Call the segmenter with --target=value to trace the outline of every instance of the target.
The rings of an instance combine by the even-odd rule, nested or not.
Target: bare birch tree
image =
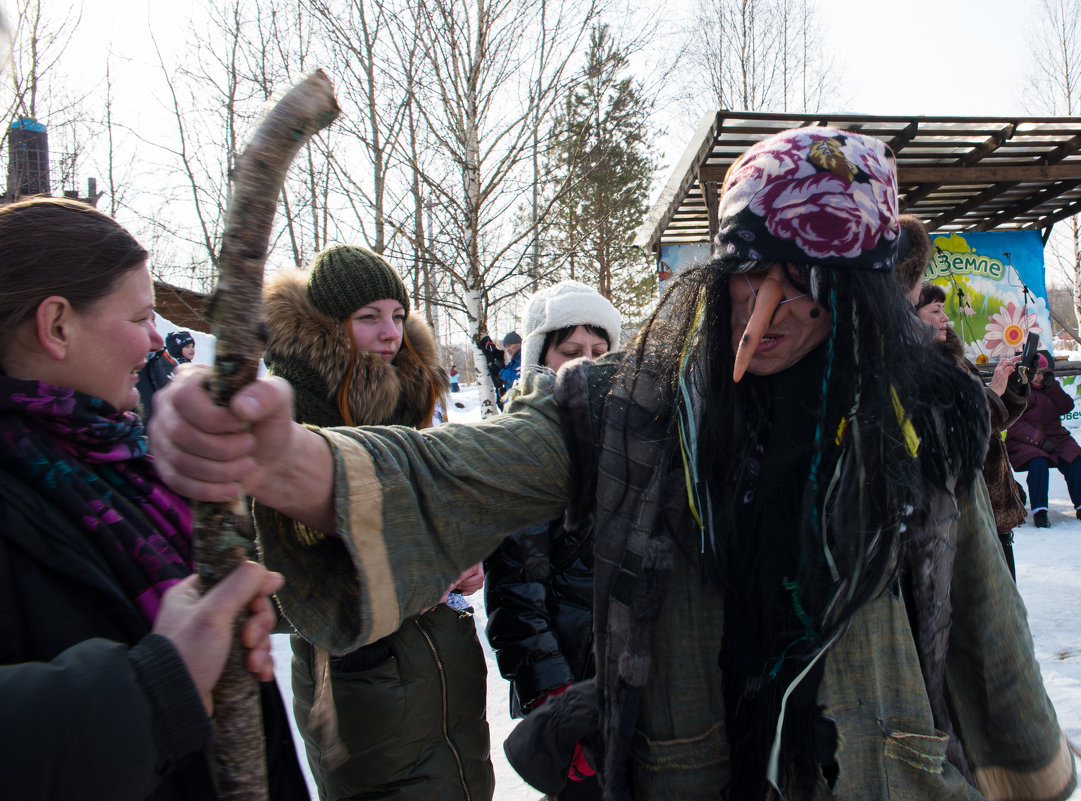
[[[1056,115],[1076,115],[1081,112],[1081,0],[1041,0],[1029,34],[1030,50],[1033,56],[1028,94],[1038,112]],[[1071,290],[1076,323],[1081,331],[1081,218],[1076,215],[1064,221],[1053,234],[1046,250]]]
[[[840,86],[833,76],[832,65],[822,46],[822,29],[812,0],[697,0],[695,24],[688,34],[686,61],[698,97],[706,100],[702,111],[718,108],[751,111],[817,111],[834,96]]]
[[[324,60],[317,48],[318,35],[304,6],[285,0],[230,0],[202,9],[180,64],[169,64],[170,56],[158,48],[158,60],[167,85],[169,111],[173,121],[173,136],[167,142],[143,140],[166,154],[166,173],[180,178],[159,192],[160,207],[143,216],[153,241],[166,232],[185,246],[163,250],[174,259],[159,258],[160,270],[183,275],[183,282],[208,291],[213,285],[224,227],[230,169],[243,133],[253,128],[279,89],[290,84],[311,68],[308,62]],[[270,264],[302,266],[337,233],[331,209],[327,139],[321,137],[306,143],[290,170],[281,193],[281,204],[271,240]],[[177,227],[177,218],[194,221]]]
[[[370,171],[365,181],[340,154],[333,157],[336,179],[354,209],[355,219],[368,246],[378,253],[386,252],[394,225],[388,221],[390,177],[401,141],[409,99],[407,75],[416,59],[417,38],[403,34],[406,19],[387,0],[349,0],[345,3],[326,0],[306,0],[329,44],[333,68],[338,76],[339,101],[345,112],[341,118],[339,139],[349,139],[363,151],[363,161]]]
[[[576,4],[543,0],[418,0],[412,10],[425,45],[423,56],[426,68],[415,95],[418,111],[445,160],[445,169],[422,175],[448,241],[443,266],[460,292],[461,310],[468,318],[469,334],[476,341],[488,334],[488,309],[519,290],[525,255],[535,227],[516,230],[509,224],[517,201],[530,193],[533,126],[548,116],[562,99],[571,79],[571,62],[600,11],[597,0]],[[494,390],[487,377],[482,351],[476,348],[473,361],[482,380],[482,409],[494,414]],[[538,221],[547,216],[547,208],[538,214]]]

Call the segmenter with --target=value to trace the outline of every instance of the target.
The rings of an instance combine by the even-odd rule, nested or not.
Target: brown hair
[[[78,311],[84,310],[109,294],[124,275],[147,259],[148,252],[116,221],[85,203],[61,198],[36,198],[0,207],[0,317],[0,342],[8,341],[15,329],[34,314],[43,300],[51,296],[63,296]]]
[[[920,296],[916,306],[917,310],[935,302],[940,302],[945,303],[946,299],[946,293],[941,286],[925,281],[922,285]]]

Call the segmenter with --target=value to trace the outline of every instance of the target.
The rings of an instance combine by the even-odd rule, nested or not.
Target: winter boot
[[[1046,528],[1050,527],[1047,510],[1040,510],[1033,513],[1033,523],[1036,528]],[[1081,510],[1079,510],[1078,515],[1081,520]]]
[[[1077,519],[1081,520],[1081,508],[1079,508],[1075,510],[1075,515]]]

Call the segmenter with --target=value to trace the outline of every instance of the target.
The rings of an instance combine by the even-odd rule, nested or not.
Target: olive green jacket
[[[508,413],[476,425],[447,425],[421,432],[402,428],[328,430],[323,433],[334,453],[337,534],[341,537],[317,561],[295,557],[264,538],[266,564],[289,578],[281,594],[303,636],[340,654],[395,630],[401,620],[430,604],[464,569],[486,556],[507,532],[557,516],[571,501],[571,465],[549,379],[530,375]],[[972,788],[945,758],[945,738],[935,730],[903,597],[884,592],[856,614],[849,629],[828,653],[818,699],[837,726],[839,774],[833,796],[842,799],[1065,799],[1076,785],[1073,761],[1041,681],[1022,603],[1004,565],[983,483],[958,500],[955,567],[952,589],[954,615],[947,666],[947,688],[962,742],[978,788]],[[676,550],[667,595],[653,637],[649,677],[631,738],[631,782],[635,799],[716,800],[729,775],[723,701],[717,666],[724,617],[722,594],[702,580],[698,553]]]

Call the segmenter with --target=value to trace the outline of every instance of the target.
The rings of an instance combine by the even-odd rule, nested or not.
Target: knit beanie
[[[574,280],[566,280],[540,290],[526,299],[522,316],[523,327],[526,332],[523,343],[521,368],[523,372],[530,367],[539,365],[543,354],[541,350],[547,333],[571,326],[590,325],[601,328],[607,333],[611,350],[617,350],[620,343],[622,318],[619,311],[594,288]]]
[[[165,341],[166,351],[175,359],[181,359],[183,348],[194,343],[194,338],[187,330],[172,332],[167,335]]]
[[[409,301],[405,286],[400,277],[380,255],[363,248],[350,245],[335,245],[318,253],[313,257],[306,292],[307,299],[319,312],[333,319],[344,320],[361,307],[380,300],[393,299],[401,303],[408,317]]]
[[[719,223],[715,252],[722,264],[731,267],[747,262],[788,263],[833,268],[837,267],[890,271],[894,265],[899,230],[895,158],[891,149],[879,139],[836,129],[819,127],[783,131],[757,143],[735,162],[726,174],[719,206]]]

